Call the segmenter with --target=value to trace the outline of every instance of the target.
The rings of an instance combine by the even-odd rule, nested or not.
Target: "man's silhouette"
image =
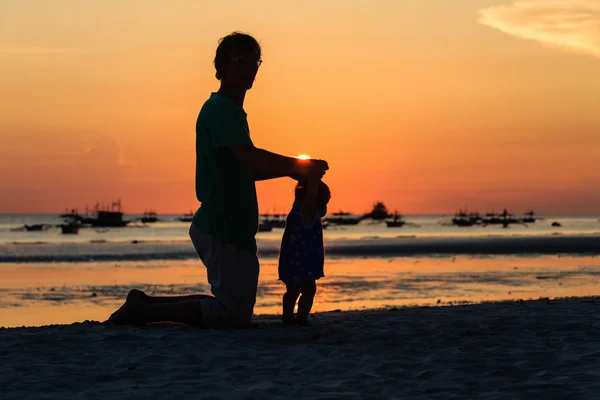
[[[244,33],[234,32],[220,40],[215,57],[216,78],[221,82],[219,90],[213,93],[200,110],[196,125],[196,195],[201,204],[194,216],[190,229],[190,236],[197,252],[207,269],[208,280],[213,295],[200,295],[165,297],[151,297],[136,289],[130,292],[124,305],[110,317],[109,322],[120,324],[140,324],[149,322],[170,321],[210,327],[240,327],[248,324],[252,316],[256,298],[259,270],[255,236],[259,222],[259,215],[255,181],[285,177],[321,179],[329,167],[323,160],[301,160],[272,153],[254,146],[243,106],[246,93],[252,87],[261,62],[261,47],[253,37]]]

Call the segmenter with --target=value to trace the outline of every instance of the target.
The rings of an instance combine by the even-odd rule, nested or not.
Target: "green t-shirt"
[[[255,237],[258,227],[258,206],[254,172],[242,165],[228,147],[235,145],[252,144],[245,111],[229,98],[219,93],[212,93],[210,98],[205,102],[198,116],[196,127],[196,195],[201,204],[193,219],[193,223],[206,233],[236,247],[255,253],[257,249]]]

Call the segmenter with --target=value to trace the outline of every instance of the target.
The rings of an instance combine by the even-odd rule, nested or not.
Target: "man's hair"
[[[326,204],[329,202],[329,198],[331,197],[331,193],[329,187],[323,181],[319,181],[319,184],[317,197],[317,201],[327,199]],[[307,181],[301,181],[303,182],[298,182],[295,188],[295,200],[298,201],[304,198],[306,191],[306,187]]]
[[[223,77],[223,69],[227,63],[228,63],[234,52],[241,53],[257,52],[257,56],[261,57],[261,47],[259,43],[255,38],[248,34],[236,31],[224,37],[219,40],[214,61],[216,72],[216,78],[220,81]]]

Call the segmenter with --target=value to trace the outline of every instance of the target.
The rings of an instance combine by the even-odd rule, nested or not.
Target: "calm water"
[[[460,237],[513,236],[517,235],[530,236],[543,236],[556,234],[565,235],[581,235],[600,234],[600,217],[546,217],[531,224],[523,225],[511,225],[507,230],[497,225],[493,226],[455,227],[449,224],[451,216],[407,216],[406,220],[408,224],[400,228],[389,228],[383,223],[363,221],[357,226],[331,226],[324,232],[327,240],[357,240],[373,238],[422,237]],[[179,222],[176,215],[165,215],[160,217],[165,221],[151,224],[135,223],[125,228],[104,228],[100,229],[88,228],[81,229],[79,235],[63,235],[58,226],[42,232],[15,231],[27,224],[60,224],[61,219],[54,215],[0,215],[0,244],[19,243],[82,243],[94,241],[115,242],[147,241],[162,242],[188,241],[189,223]],[[257,237],[261,240],[280,240],[283,230],[275,229],[271,232],[258,233]],[[125,219],[139,219],[142,215],[128,215]],[[559,221],[562,227],[551,227],[553,221]]]
[[[320,280],[314,311],[344,310],[392,306],[456,302],[563,296],[594,295],[600,293],[600,222],[597,217],[548,217],[527,226],[514,225],[506,229],[496,226],[459,228],[449,225],[450,216],[406,216],[407,226],[388,229],[385,224],[364,222],[356,226],[330,227],[325,232],[327,253],[325,271],[326,277]],[[130,288],[138,288],[157,295],[208,293],[205,269],[195,253],[188,237],[189,223],[178,222],[176,215],[162,216],[165,221],[146,225],[137,223],[127,228],[96,229],[85,228],[77,235],[63,235],[57,227],[40,232],[16,230],[26,224],[60,224],[60,219],[53,215],[0,215],[0,326],[40,325],[54,323],[68,323],[87,319],[104,320],[122,301]],[[256,313],[278,313],[280,300],[284,287],[277,279],[277,251],[283,229],[275,229],[271,232],[258,234],[261,271]],[[548,255],[530,249],[552,248],[562,243],[564,249],[591,248],[591,252]],[[415,243],[428,245],[417,258],[408,253],[399,258],[389,248],[404,250]],[[496,252],[499,245],[507,247],[509,252]],[[470,251],[452,253],[454,246]],[[551,227],[552,221],[559,221],[562,227]],[[442,247],[451,250],[436,254]]]

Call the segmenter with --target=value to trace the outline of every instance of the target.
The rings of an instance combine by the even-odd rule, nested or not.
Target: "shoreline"
[[[362,309],[351,309],[345,310],[337,309],[325,311],[311,312],[310,316],[316,319],[345,316],[359,317],[367,315],[371,317],[384,316],[394,312],[426,310],[441,308],[454,308],[484,306],[505,306],[541,303],[552,306],[558,302],[576,302],[582,304],[600,304],[600,295],[596,296],[565,296],[561,297],[545,296],[536,298],[472,301],[464,300],[446,301],[438,300],[437,304],[409,304]],[[199,329],[201,331],[207,330],[216,331],[232,331],[254,329],[266,326],[281,325],[280,314],[254,314],[249,328]],[[44,328],[57,328],[83,325],[98,326],[107,326],[117,328],[129,328],[125,326],[104,325],[103,321],[90,320],[61,324],[55,324],[9,327],[0,326],[0,333],[12,330],[22,330]],[[165,323],[147,324],[142,327],[128,327],[132,328],[139,328],[180,327],[189,329],[198,329],[191,326],[186,328],[185,325]]]
[[[379,256],[411,257],[418,256],[485,255],[585,255],[600,255],[600,235],[585,235],[505,236],[481,237],[444,237],[428,238],[410,237],[382,238],[376,237],[357,239],[345,239],[325,240],[326,257],[356,257]],[[103,261],[183,260],[198,258],[189,240],[182,242],[156,242],[148,241],[85,243],[68,243],[8,244],[0,245],[0,263],[80,262]],[[263,258],[276,258],[279,253],[279,242],[272,240],[264,240],[258,239],[258,255]]]
[[[372,310],[389,307],[435,305],[439,303],[470,304],[483,302],[548,297],[557,298],[577,296],[592,296],[600,294],[600,257],[549,256],[529,257],[489,257],[458,256],[454,257],[383,257],[329,258],[326,264],[326,276],[318,282],[313,312],[336,310]],[[136,288],[154,296],[169,296],[211,293],[206,278],[206,269],[200,260],[186,260],[120,262],[0,264],[0,327],[33,326],[88,320],[104,320],[121,305],[130,289]],[[281,298],[286,288],[278,279],[278,264],[276,259],[262,259],[255,309],[257,315],[278,314],[281,310]]]

